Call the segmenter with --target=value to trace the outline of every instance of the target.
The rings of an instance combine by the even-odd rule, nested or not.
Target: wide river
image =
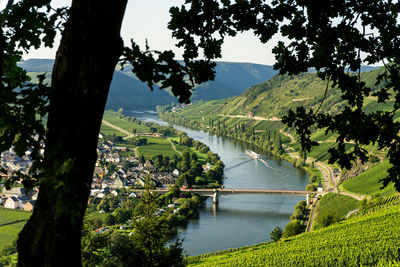
[[[265,242],[270,240],[269,234],[276,225],[283,229],[287,223],[295,205],[305,197],[277,195],[230,195],[220,197],[220,202],[217,208],[213,206],[212,198],[207,199],[205,207],[201,209],[198,218],[190,220],[186,226],[179,229],[184,240],[183,246],[188,255],[196,255]],[[288,162],[275,160],[263,154],[264,163],[253,159],[245,154],[246,145],[240,142],[236,142],[226,138],[209,135],[208,133],[174,125],[176,129],[184,131],[192,138],[199,140],[209,146],[212,151],[219,154],[225,165],[225,177],[223,181],[225,188],[250,189],[283,189],[304,190],[309,180],[308,176],[305,172],[294,167]],[[167,124],[160,119],[156,113],[133,113],[132,115],[143,121],[150,121],[165,125]]]

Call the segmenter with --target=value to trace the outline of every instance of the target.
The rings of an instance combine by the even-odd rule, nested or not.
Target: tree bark
[[[18,266],[81,266],[81,232],[83,219],[90,191],[93,171],[97,156],[96,150],[101,121],[113,73],[122,51],[123,45],[120,35],[120,29],[126,5],[127,0],[73,0],[69,15],[56,57],[52,75],[52,89],[50,97],[50,108],[48,118],[43,174],[40,178],[40,187],[38,199],[32,215],[28,222],[20,233],[18,241]]]

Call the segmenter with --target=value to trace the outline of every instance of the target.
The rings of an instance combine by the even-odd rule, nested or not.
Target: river
[[[213,207],[212,198],[207,199],[205,207],[200,210],[198,218],[190,220],[186,226],[179,229],[184,240],[183,246],[188,255],[196,255],[265,242],[270,240],[269,234],[276,225],[282,228],[288,223],[294,207],[300,200],[304,200],[304,197],[296,196],[272,195],[231,195],[220,197],[219,207]],[[209,146],[212,151],[219,154],[225,165],[225,178],[223,182],[226,188],[249,189],[283,189],[304,190],[309,180],[308,176],[305,172],[294,167],[288,162],[275,160],[263,154],[264,163],[254,160],[245,154],[246,145],[240,142],[236,142],[226,138],[209,135],[208,133],[174,125],[176,129],[184,131],[192,138],[199,140]],[[155,122],[163,125],[167,124],[158,117],[157,113],[149,112],[132,114],[140,120]]]

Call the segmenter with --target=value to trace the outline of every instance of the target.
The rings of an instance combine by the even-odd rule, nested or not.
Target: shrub
[[[279,241],[281,238],[283,234],[283,233],[282,229],[278,226],[277,226],[271,231],[270,236],[271,240],[273,240],[275,242]]]
[[[307,185],[306,188],[307,191],[317,191],[317,186],[315,184],[311,183]]]
[[[300,233],[301,233],[302,227],[301,229],[300,221],[298,220],[294,220],[290,222],[285,226],[283,236],[285,238],[296,235]]]

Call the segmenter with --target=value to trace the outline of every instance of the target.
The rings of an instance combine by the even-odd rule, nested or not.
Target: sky
[[[171,31],[168,30],[167,25],[169,18],[169,8],[172,6],[179,6],[184,3],[184,0],[128,0],[128,4],[126,10],[121,31],[121,35],[124,41],[125,45],[129,45],[131,39],[138,43],[144,49],[145,40],[147,39],[151,49],[160,50],[173,50],[180,60],[181,51],[175,47],[176,40],[171,37]],[[242,62],[246,62],[270,65],[274,65],[274,57],[271,52],[272,48],[276,44],[277,39],[272,40],[269,44],[262,44],[251,32],[247,32],[232,38],[227,38],[222,48],[222,58],[218,61]],[[55,48],[51,49],[47,48],[43,48],[36,50],[32,50],[24,54],[23,59],[36,58],[54,58],[60,37],[57,37]],[[56,6],[69,6],[72,0],[56,0],[51,2]],[[0,10],[4,8],[6,0],[0,0]]]

